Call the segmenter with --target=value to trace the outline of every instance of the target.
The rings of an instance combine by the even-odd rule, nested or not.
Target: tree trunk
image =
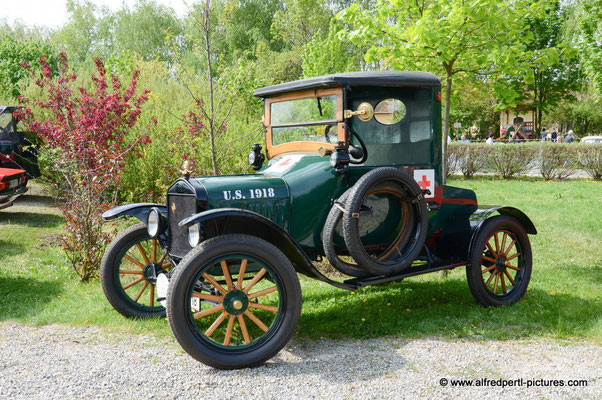
[[[214,96],[212,74],[211,49],[210,38],[211,34],[210,15],[210,0],[206,0],[204,6],[205,6],[204,13],[204,27],[203,25],[205,40],[205,46],[207,61],[207,74],[209,86],[210,107],[209,122],[210,143],[211,149],[211,155],[213,175],[217,175],[218,171],[215,142],[215,124],[214,101]]]
[[[449,124],[450,104],[451,100],[452,80],[451,65],[449,68],[446,66],[447,71],[446,82],[446,91],[445,96],[446,102],[445,106],[443,126],[442,145],[442,168],[443,172],[442,179],[443,184],[446,184],[447,168],[446,158],[447,156],[447,141],[449,130]]]

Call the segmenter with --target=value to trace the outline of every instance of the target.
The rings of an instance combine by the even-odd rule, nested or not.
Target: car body
[[[20,169],[4,168],[0,167],[0,209],[10,207],[17,198],[28,191],[27,184],[28,183],[26,171]]]
[[[18,124],[15,118],[13,118],[13,112],[19,107],[11,106],[0,106],[0,166],[11,167],[15,167],[15,155],[19,155],[23,152],[24,134],[23,132],[18,131]]]
[[[602,136],[596,135],[598,136],[587,136],[580,139],[580,142],[583,143],[587,144],[596,143],[602,143]]]
[[[257,89],[254,94],[263,99],[266,134],[266,155],[257,143],[249,155],[249,162],[257,172],[252,174],[192,177],[185,167],[182,176],[167,189],[166,204],[129,204],[108,211],[102,216],[108,220],[123,216],[137,217],[143,224],[118,236],[106,254],[101,273],[107,299],[123,315],[139,317],[164,315],[158,301],[167,306],[171,329],[183,348],[196,359],[218,368],[239,368],[257,365],[274,355],[292,335],[300,312],[301,297],[296,272],[351,291],[369,285],[399,281],[414,275],[466,266],[469,285],[477,301],[485,306],[511,304],[521,297],[529,281],[531,257],[527,234],[537,233],[532,221],[520,210],[506,206],[479,206],[474,191],[444,184],[441,123],[441,82],[435,75],[423,72],[378,71],[328,75]],[[349,278],[334,279],[312,263],[325,257]],[[255,303],[256,296],[265,296],[272,290],[278,294],[277,306]],[[271,325],[260,322],[250,309],[275,312]],[[277,284],[249,295],[250,287],[266,280]],[[245,320],[258,330],[256,340],[248,335]],[[150,300],[141,302],[143,292],[150,285]],[[233,330],[239,334],[238,344],[232,345]],[[221,329],[219,344],[212,336]],[[169,290],[161,289],[160,280],[169,285]],[[123,271],[120,264],[133,263]],[[519,267],[509,263],[518,258]],[[507,272],[517,271],[513,279]],[[132,281],[122,280],[129,274]],[[134,259],[139,251],[142,258]]]

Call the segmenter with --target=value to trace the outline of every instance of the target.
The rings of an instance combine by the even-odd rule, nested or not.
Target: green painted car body
[[[283,84],[256,90],[255,95],[262,98],[265,104],[266,145],[268,161],[256,173],[199,177],[182,177],[168,188],[166,205],[155,205],[166,216],[167,226],[159,239],[174,261],[183,258],[192,248],[188,242],[188,228],[194,224],[200,224],[202,240],[228,233],[243,233],[259,236],[273,243],[287,255],[298,272],[319,278],[340,287],[351,288],[380,282],[383,278],[353,279],[344,284],[332,282],[318,271],[311,262],[324,254],[321,236],[326,218],[335,201],[369,171],[384,166],[394,166],[413,176],[424,191],[428,207],[428,230],[423,257],[424,264],[416,269],[410,268],[404,276],[466,264],[470,247],[478,228],[488,216],[495,212],[514,216],[522,223],[528,233],[536,233],[530,219],[520,211],[510,207],[479,207],[474,191],[443,185],[440,80],[427,72],[380,72],[337,74]],[[325,128],[324,137],[302,133],[307,140],[286,142],[283,132],[291,136],[290,125],[276,123],[270,120],[276,110],[275,104],[299,99],[309,103],[315,99],[322,115],[320,99],[332,100],[333,108],[332,119],[323,125],[336,128],[337,141],[333,142]],[[357,135],[363,139],[368,156],[360,165],[349,165],[342,173],[332,166],[327,153],[335,152],[335,142],[346,151],[358,144]],[[383,198],[382,223],[365,233],[366,243],[375,245],[391,241],[392,226],[386,221],[396,221],[396,207]],[[106,220],[123,215],[133,215],[144,222],[152,205],[129,205],[105,213]],[[363,120],[355,111],[364,103],[369,103],[374,110],[384,115],[385,124],[374,118]],[[401,121],[388,124],[397,115],[378,105],[392,98],[403,103]],[[334,244],[345,254],[343,239],[338,234]],[[302,125],[308,132],[321,122]]]

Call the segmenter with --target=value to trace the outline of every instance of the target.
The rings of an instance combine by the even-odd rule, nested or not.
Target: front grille
[[[169,234],[169,251],[170,255],[181,258],[192,249],[188,242],[187,233],[187,229],[183,228],[178,225],[180,221],[198,212],[196,195],[173,193],[167,195]]]

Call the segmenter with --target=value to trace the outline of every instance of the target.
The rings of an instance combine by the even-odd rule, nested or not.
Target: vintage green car
[[[334,74],[257,89],[254,94],[265,101],[266,157],[257,143],[249,155],[249,162],[257,173],[241,175],[190,177],[188,171],[167,189],[166,204],[135,204],[120,206],[103,214],[106,220],[128,215],[142,221],[118,235],[105,253],[101,269],[103,289],[114,308],[127,317],[167,316],[176,339],[192,357],[215,368],[228,369],[256,366],[277,354],[294,334],[301,312],[302,296],[297,273],[318,279],[342,289],[353,290],[370,285],[398,281],[411,276],[465,266],[469,287],[477,302],[485,306],[509,305],[519,300],[527,289],[533,264],[528,234],[537,234],[534,225],[524,213],[514,207],[478,206],[474,191],[444,185],[442,164],[441,85],[437,76],[422,72],[383,71]],[[347,278],[336,280],[315,266],[324,257]]]

